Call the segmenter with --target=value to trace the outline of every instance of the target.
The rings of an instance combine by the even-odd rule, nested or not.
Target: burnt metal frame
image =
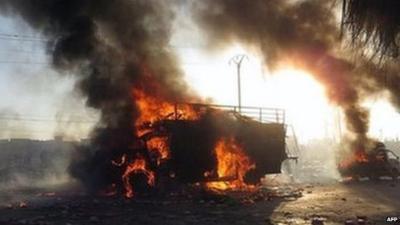
[[[239,115],[253,120],[261,123],[272,124],[281,124],[286,128],[285,120],[286,114],[284,109],[278,108],[259,107],[251,106],[241,106],[241,107],[230,105],[207,104],[197,103],[186,103],[183,102],[179,103],[174,103],[174,112],[167,117],[171,116],[173,120],[179,120],[183,119],[179,115],[179,111],[180,107],[185,106],[190,106],[194,108],[206,108],[218,109],[235,115]],[[199,182],[214,182],[229,181],[237,179],[238,175],[237,172],[235,176],[219,177],[208,177]],[[290,159],[297,159],[297,157],[290,157]]]
[[[226,105],[211,104],[191,103],[174,103],[174,109],[175,119],[178,120],[178,111],[180,106],[187,105],[195,107],[199,107],[210,108],[220,109],[229,112],[236,113],[242,116],[248,117],[256,121],[263,123],[274,123],[285,124],[285,120],[286,114],[284,109],[276,108],[257,107],[253,106],[241,106],[240,112],[238,106]]]

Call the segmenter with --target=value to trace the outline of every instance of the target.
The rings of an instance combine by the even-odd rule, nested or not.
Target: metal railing
[[[175,115],[177,115],[180,107],[185,106],[190,106],[194,108],[206,108],[219,109],[224,111],[233,113],[247,117],[262,123],[276,123],[285,124],[285,109],[275,108],[258,107],[248,106],[242,106],[239,111],[238,106],[226,105],[209,104],[189,103],[175,103]]]

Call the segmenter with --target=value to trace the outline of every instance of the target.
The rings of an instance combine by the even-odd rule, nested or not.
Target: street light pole
[[[239,113],[241,113],[241,105],[242,107],[241,100],[241,65],[242,63],[245,58],[248,59],[248,58],[246,55],[242,54],[232,57],[229,61],[229,64],[235,63],[237,67],[237,73],[238,91],[238,105]]]

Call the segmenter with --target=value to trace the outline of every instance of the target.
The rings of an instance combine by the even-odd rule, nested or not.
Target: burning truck
[[[249,107],[238,108],[234,106],[211,105],[205,104],[172,104],[168,103],[154,104],[157,100],[147,96],[138,96],[141,115],[135,124],[137,135],[132,137],[133,141],[128,149],[112,149],[105,151],[98,151],[92,156],[75,163],[72,173],[75,177],[84,176],[100,177],[95,185],[95,190],[107,195],[122,194],[129,198],[139,194],[146,194],[154,192],[167,192],[179,185],[200,185],[208,189],[227,190],[247,189],[259,184],[261,178],[266,174],[281,173],[281,163],[288,158],[285,148],[285,112],[281,109]],[[81,175],[82,171],[87,171],[91,174]]]
[[[363,177],[367,177],[373,179],[377,179],[382,176],[389,176],[396,180],[400,173],[400,165],[399,156],[391,150],[387,149],[384,143],[380,142],[376,142],[374,146],[371,150],[367,151],[358,151],[354,152],[353,156],[346,159],[342,161],[339,165],[339,171],[344,177],[348,177],[357,179]]]

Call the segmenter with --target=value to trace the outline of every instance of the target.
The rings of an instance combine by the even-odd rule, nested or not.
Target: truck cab
[[[399,156],[396,154],[391,150],[387,149],[385,145],[381,142],[378,142],[373,150],[369,153],[370,161],[372,165],[374,168],[373,172],[375,176],[389,176],[393,177],[393,179],[397,178],[400,174],[400,165]]]

